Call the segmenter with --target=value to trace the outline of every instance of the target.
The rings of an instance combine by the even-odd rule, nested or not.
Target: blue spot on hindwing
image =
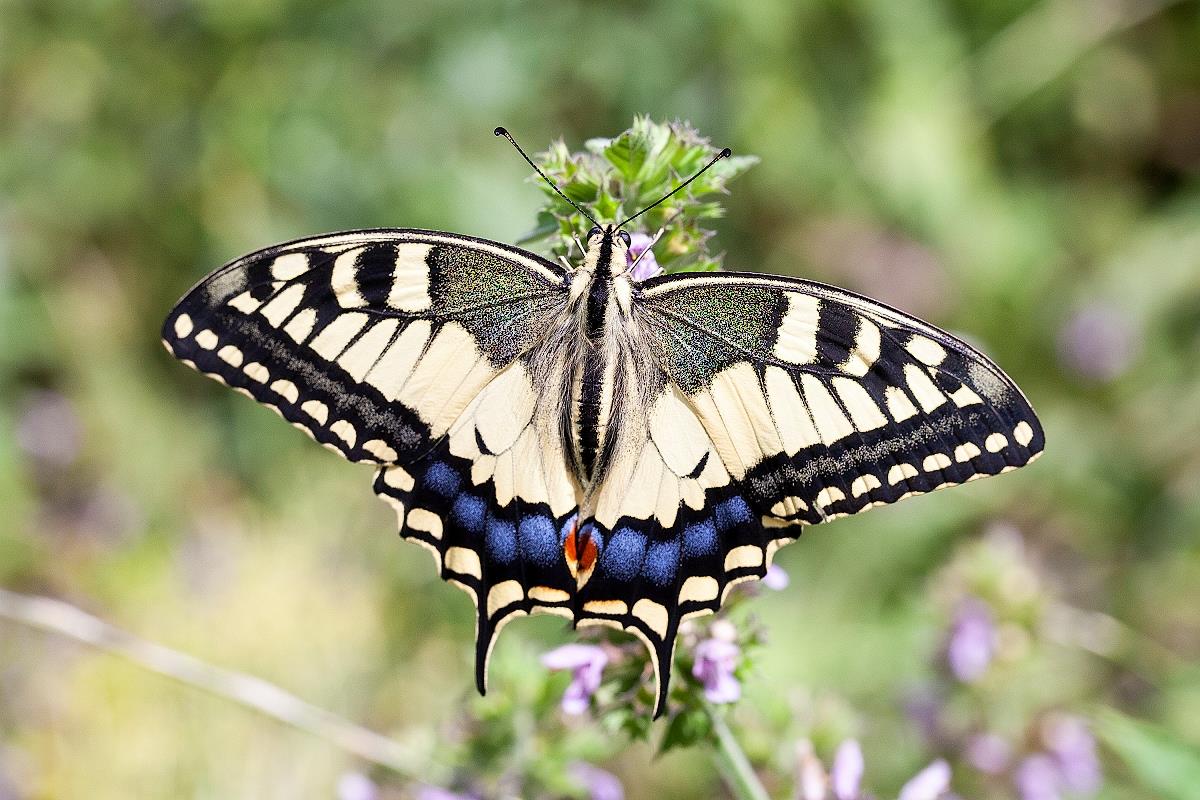
[[[487,521],[486,544],[488,554],[498,562],[505,564],[511,563],[517,556],[517,540],[515,527],[510,521],[493,518]]]
[[[471,533],[477,534],[483,531],[487,507],[485,501],[472,495],[460,494],[455,501],[452,510],[454,519],[462,528]]]
[[[714,515],[717,529],[724,532],[739,526],[752,522],[754,518],[751,510],[743,498],[736,496],[724,501],[716,506]]]
[[[718,540],[717,531],[711,518],[689,525],[684,531],[684,554],[689,557],[698,557],[711,554],[716,551]]]
[[[536,563],[547,566],[554,564],[560,556],[560,543],[554,522],[546,516],[536,515],[523,518],[519,523],[518,540],[522,557]]]
[[[458,494],[461,484],[461,478],[455,470],[444,462],[436,462],[429,467],[424,476],[423,482],[429,489],[445,498],[450,498]]]
[[[612,532],[605,548],[600,556],[601,565],[606,573],[620,580],[631,580],[638,574],[646,553],[646,538],[643,533],[627,527],[621,527]]]
[[[670,583],[674,578],[678,568],[680,552],[680,546],[678,540],[670,541],[655,542],[649,546],[643,567],[643,573],[649,581],[659,586],[664,586]]]

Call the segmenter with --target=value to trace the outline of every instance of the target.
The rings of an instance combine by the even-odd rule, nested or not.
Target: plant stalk
[[[716,739],[714,758],[717,768],[729,789],[738,800],[770,800],[769,796],[750,763],[748,758],[725,721],[724,716],[710,705],[705,704]]]

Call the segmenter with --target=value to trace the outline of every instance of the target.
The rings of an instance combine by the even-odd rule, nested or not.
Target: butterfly
[[[302,239],[253,252],[213,272],[185,295],[164,321],[163,342],[175,358],[267,406],[337,454],[376,466],[374,491],[396,510],[402,536],[431,552],[442,578],[469,594],[476,608],[476,682],[484,693],[491,650],[501,626],[522,614],[545,613],[631,632],[647,645],[656,678],[655,716],[665,711],[675,641],[682,620],[718,611],[735,584],[763,577],[777,550],[812,525],[1031,463],[1043,450],[1044,431],[1023,393],[996,364],[961,339],[867,297],[807,280],[745,273],[671,274],[633,281],[626,223],[593,224],[578,265],[554,262],[516,247],[459,234],[413,229],[358,230]]]

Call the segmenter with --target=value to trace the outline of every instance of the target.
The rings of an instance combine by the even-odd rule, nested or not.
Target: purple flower
[[[1062,800],[1059,790],[1060,780],[1059,770],[1053,759],[1044,753],[1037,753],[1023,759],[1014,773],[1013,781],[1021,800]]]
[[[642,281],[660,274],[664,271],[658,264],[650,247],[653,238],[644,233],[633,233],[631,237],[631,244],[627,253],[628,263],[632,264],[641,257],[630,276],[633,281]]]
[[[786,571],[781,567],[773,563],[768,569],[762,580],[763,585],[773,590],[780,591],[786,589],[789,584],[790,579]]]
[[[977,681],[986,671],[994,655],[996,642],[996,633],[990,608],[979,598],[967,598],[960,605],[951,629],[946,655],[949,666],[956,678],[966,683]]]
[[[618,778],[610,772],[585,762],[575,762],[569,768],[570,774],[587,790],[590,800],[624,800],[623,786]]]
[[[1097,381],[1111,381],[1124,373],[1135,356],[1139,346],[1137,332],[1128,314],[1115,306],[1101,302],[1093,302],[1077,310],[1065,324],[1058,335],[1058,349],[1060,361],[1083,377]]]
[[[336,793],[337,800],[377,800],[379,792],[378,788],[374,782],[364,774],[357,772],[347,772],[342,774],[337,782]]]
[[[543,666],[553,670],[572,670],[573,677],[563,696],[561,705],[564,713],[576,715],[584,713],[587,709],[591,698],[600,685],[602,672],[608,661],[608,656],[602,648],[592,645],[572,643],[564,645],[544,654],[541,659]]]
[[[899,800],[935,800],[944,796],[949,790],[951,772],[949,764],[944,760],[938,759],[919,772],[902,787],[899,796]]]
[[[74,462],[80,450],[82,435],[81,424],[73,405],[65,396],[51,391],[37,391],[29,395],[15,425],[14,438],[19,447],[33,458],[51,467],[64,467]]]
[[[1048,751],[1057,766],[1063,788],[1071,793],[1091,794],[1099,790],[1102,780],[1101,771],[1094,738],[1084,721],[1076,716],[1059,715],[1049,719],[1044,727],[1043,736]]]
[[[857,800],[860,795],[860,785],[864,770],[864,757],[859,743],[853,739],[847,739],[840,744],[835,754],[830,776],[830,782],[835,800]]]
[[[797,786],[796,795],[799,800],[825,800],[828,780],[823,766],[815,754],[811,741],[804,739],[797,742]]]
[[[965,754],[968,762],[977,769],[987,774],[996,775],[1002,773],[1008,768],[1012,754],[1012,748],[1003,738],[991,733],[983,733],[971,737],[966,744]]]
[[[733,703],[740,698],[740,684],[734,673],[740,653],[737,643],[724,639],[710,638],[702,641],[696,646],[693,676],[703,683],[705,696],[712,703]]]

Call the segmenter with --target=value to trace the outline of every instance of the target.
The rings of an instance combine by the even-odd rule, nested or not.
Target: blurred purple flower
[[[899,800],[936,800],[943,797],[948,793],[951,776],[950,765],[944,760],[938,759],[919,772],[902,787],[899,796]]]
[[[608,656],[602,648],[592,645],[572,643],[564,645],[544,654],[541,658],[543,666],[553,670],[572,670],[573,677],[563,696],[561,705],[564,713],[576,715],[584,713],[587,709],[591,698],[600,685],[602,672],[608,661]]]
[[[796,796],[798,800],[825,800],[827,793],[827,786],[828,782],[824,767],[816,755],[811,740],[803,739],[797,742],[796,750],[797,756]]]
[[[1057,766],[1051,757],[1043,753],[1036,753],[1023,759],[1014,773],[1013,782],[1021,800],[1062,800],[1059,790],[1060,776]]]
[[[996,633],[991,610],[985,602],[977,598],[969,597],[960,604],[951,629],[946,651],[947,662],[954,676],[962,682],[969,683],[978,680],[986,671],[995,653]]]
[[[642,256],[629,276],[635,281],[642,281],[660,274],[664,272],[656,260],[652,250],[649,250],[653,238],[644,233],[633,233],[631,237],[631,242],[627,256],[629,265]]]
[[[1062,787],[1069,792],[1080,794],[1092,794],[1098,790],[1102,782],[1100,763],[1097,756],[1095,740],[1084,720],[1071,715],[1058,715],[1048,720],[1044,727],[1043,736],[1048,751],[1058,768]]]
[[[1138,336],[1134,325],[1128,314],[1116,306],[1101,302],[1092,302],[1078,309],[1059,331],[1057,346],[1060,360],[1068,367],[1083,377],[1097,381],[1110,381],[1124,373],[1138,351]]]
[[[576,762],[569,766],[569,773],[587,790],[590,800],[624,800],[623,786],[618,778],[610,772],[585,762]]]
[[[740,683],[734,675],[740,653],[739,645],[729,640],[717,638],[710,638],[702,641],[696,646],[693,676],[703,683],[705,696],[712,703],[733,703],[740,698]]]
[[[786,589],[790,582],[790,578],[784,569],[773,563],[768,569],[762,580],[763,585],[770,589],[778,591]]]
[[[847,739],[840,744],[835,754],[830,776],[831,787],[835,800],[858,800],[860,793],[860,787],[864,769],[864,757],[859,743],[853,739]]]
[[[369,777],[359,772],[346,772],[341,775],[337,783],[336,792],[337,800],[377,800],[379,793],[378,787]]]
[[[1003,772],[1008,768],[1012,755],[1012,748],[1005,740],[995,734],[989,733],[983,733],[971,737],[966,744],[965,753],[967,761],[978,770],[986,774],[995,775]]]
[[[25,398],[25,405],[16,422],[15,439],[20,448],[33,458],[49,466],[62,467],[73,463],[79,454],[81,438],[81,424],[71,401],[59,393],[50,391],[35,391]]]

